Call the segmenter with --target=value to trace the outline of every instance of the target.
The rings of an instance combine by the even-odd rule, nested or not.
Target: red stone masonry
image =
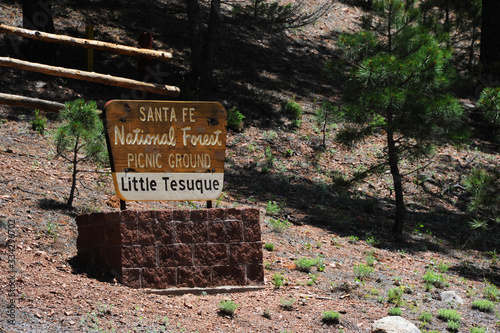
[[[205,287],[234,285],[238,286],[263,284],[264,276],[261,234],[258,209],[234,209],[214,208],[216,209],[190,210],[137,211],[131,210],[86,214],[77,217],[78,235],[77,241],[78,259],[81,263],[112,273],[119,278],[123,284],[133,288],[144,288],[163,289],[171,287]]]

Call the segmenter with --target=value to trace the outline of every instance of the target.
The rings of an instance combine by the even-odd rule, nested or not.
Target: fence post
[[[88,48],[87,50],[86,48],[86,66],[88,71],[93,71],[94,67],[94,56],[93,49]],[[94,26],[92,25],[87,25],[86,27],[85,38],[88,39],[93,40],[94,38]]]
[[[145,32],[140,35],[138,40],[139,46],[140,48],[147,49],[152,49],[153,45],[153,39],[152,34],[148,32]],[[150,64],[150,60],[145,58],[139,57],[138,62],[138,80],[143,81],[145,80],[146,76],[146,68],[151,65]]]

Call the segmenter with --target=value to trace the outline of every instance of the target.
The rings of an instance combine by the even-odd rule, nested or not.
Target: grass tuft
[[[461,318],[461,316],[456,310],[450,309],[439,309],[437,315],[438,318],[444,321],[450,322],[448,321],[460,322]]]
[[[220,314],[222,315],[226,315],[232,317],[233,317],[236,310],[236,309],[240,306],[236,304],[231,300],[222,300],[218,305],[218,309]]]
[[[323,312],[322,321],[326,324],[338,324],[340,321],[340,313],[332,311],[325,311]]]
[[[472,308],[483,312],[494,312],[495,308],[495,304],[492,302],[488,300],[484,300],[482,299],[480,300],[476,300],[472,302]]]

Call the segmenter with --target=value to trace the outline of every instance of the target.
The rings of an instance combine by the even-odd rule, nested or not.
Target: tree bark
[[[69,197],[67,203],[67,207],[72,207],[74,199],[76,186],[77,176],[78,171],[77,167],[78,161],[79,141],[79,137],[77,137],[73,151],[73,158],[72,162],[73,166],[72,171],[72,183]]]
[[[220,0],[212,0],[207,30],[205,39],[203,28],[200,5],[198,0],[186,0],[188,19],[190,34],[191,64],[193,77],[201,80],[201,84],[209,84],[212,78],[214,68],[217,42],[219,35],[220,24],[221,20],[220,5]]]
[[[207,39],[206,41],[204,58],[205,66],[203,75],[203,79],[204,83],[208,83],[211,81],[213,73],[215,61],[217,41],[219,34],[220,24],[221,20],[220,13],[220,0],[212,0],[209,21],[208,26]]]
[[[200,6],[198,0],[186,0],[187,5],[188,23],[189,25],[190,39],[189,43],[191,51],[191,61],[192,73],[195,78],[200,78],[202,74],[203,70],[203,45],[202,30],[201,17]]]
[[[492,74],[498,78],[500,75],[500,26],[497,21],[497,20],[500,15],[500,1],[496,0],[482,0],[482,16],[481,33],[480,56],[480,61],[484,68],[487,74]]]
[[[399,170],[398,161],[398,156],[396,147],[396,143],[394,139],[394,133],[391,128],[392,118],[392,113],[389,109],[387,118],[388,120],[387,138],[388,150],[389,164],[393,181],[395,196],[396,204],[396,208],[395,221],[392,230],[394,233],[401,234],[403,233],[405,211],[403,189],[402,182],[402,178]]]
[[[23,27],[29,29],[38,30],[51,33],[55,31],[53,20],[52,4],[52,0],[38,1],[40,0],[22,0],[23,20]],[[28,41],[25,47],[25,52],[28,59],[35,61],[53,64],[56,63],[56,48],[52,45],[36,41]]]

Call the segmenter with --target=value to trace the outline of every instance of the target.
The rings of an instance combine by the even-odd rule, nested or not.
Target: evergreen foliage
[[[44,135],[46,126],[47,124],[47,120],[44,116],[40,115],[40,110],[36,109],[35,111],[35,115],[32,121],[31,120],[32,129],[42,135]]]
[[[338,46],[341,51],[342,60],[346,63],[349,71],[344,100],[345,118],[350,123],[337,133],[337,139],[348,144],[359,142],[376,133],[384,133],[386,137],[386,146],[384,157],[379,166],[369,170],[380,171],[380,166],[390,167],[396,199],[396,220],[393,228],[393,232],[402,233],[404,216],[403,180],[399,169],[401,160],[429,153],[431,144],[455,133],[462,117],[462,109],[456,99],[446,91],[453,73],[448,65],[451,55],[451,50],[422,25],[422,15],[414,0],[377,0],[372,2],[375,14],[362,17],[362,31],[352,34],[344,34],[339,38]]]
[[[218,303],[218,305],[219,313],[222,315],[227,315],[225,316],[233,317],[235,312],[239,306],[239,305],[235,303],[231,300],[223,300]]]
[[[500,88],[487,87],[481,91],[479,99],[477,103],[477,107],[481,110],[486,121],[490,124],[499,128],[500,128]]]
[[[340,321],[340,317],[341,317],[340,313],[333,311],[325,311],[323,312],[322,321],[326,324],[338,324]]]
[[[326,0],[321,2],[311,9],[310,2],[303,0],[282,4],[276,1],[262,0],[251,0],[233,4],[233,12],[236,16],[240,16],[249,19],[254,23],[256,22],[272,30],[283,30],[299,28],[312,24],[329,11],[334,3],[332,0]]]
[[[469,225],[471,229],[478,231],[484,237],[483,242],[489,238],[493,240],[493,246],[496,248],[499,238],[498,238],[500,222],[500,171],[497,169],[488,170],[484,168],[474,168],[470,175],[465,178],[464,183],[466,190],[471,198],[468,204],[468,210],[475,215],[475,218],[471,221]],[[487,248],[487,243],[482,245]]]
[[[425,26],[441,35],[450,35],[449,44],[458,51],[454,56],[457,65],[464,64],[468,70],[473,70],[475,65],[477,65],[477,54],[479,51],[479,43],[476,43],[480,38],[482,0],[423,0],[420,7],[422,12],[422,19]]]
[[[291,120],[293,125],[296,127],[300,127],[300,126],[302,122],[302,118],[303,110],[300,104],[295,101],[295,98],[292,98],[292,99],[282,104],[282,112]]]
[[[72,165],[72,184],[70,194],[67,202],[67,206],[71,207],[74,199],[78,169],[78,164],[84,162],[93,162],[102,163],[106,161],[107,157],[107,153],[102,121],[100,120],[95,101],[86,102],[80,99],[75,101],[66,103],[65,107],[60,114],[61,125],[57,130],[54,137],[54,142],[57,154]]]
[[[233,107],[227,111],[227,127],[235,131],[240,132],[243,128],[243,121],[246,117],[235,107]]]

